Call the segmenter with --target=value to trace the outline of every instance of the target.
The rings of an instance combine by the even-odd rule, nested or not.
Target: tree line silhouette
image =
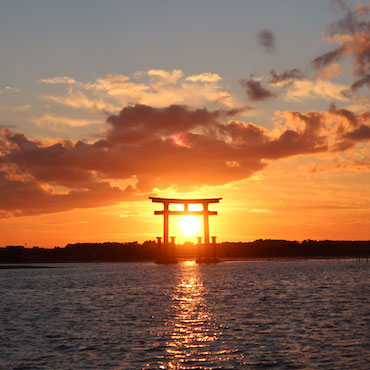
[[[137,242],[121,243],[108,242],[104,243],[83,243],[69,244],[63,248],[59,247],[49,248],[26,248],[22,246],[8,246],[0,249],[0,263],[49,263],[111,261],[123,262],[128,261],[153,261],[156,257],[157,245],[155,241],[150,240],[141,244]],[[264,240],[260,239],[252,242],[225,242],[217,244],[217,257],[221,259],[298,258],[331,258],[370,257],[370,241],[335,241],[327,240],[321,241],[309,240],[299,241],[275,240]],[[186,241],[183,245],[169,246],[176,249],[176,255],[180,258],[187,258],[196,259],[198,245]]]

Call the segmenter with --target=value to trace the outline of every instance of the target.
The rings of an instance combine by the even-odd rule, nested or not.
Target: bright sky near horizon
[[[210,217],[211,234],[224,241],[247,241],[261,238],[308,239],[370,239],[370,129],[369,116],[370,54],[370,1],[272,0],[103,1],[18,1],[2,0],[0,7],[0,245],[54,246],[77,242],[147,241],[162,233],[161,218],[152,214],[156,206],[147,199],[152,195],[164,197],[223,197],[222,203],[210,208],[219,211],[219,215]],[[183,237],[175,216],[171,221],[171,233],[181,241],[195,239]]]

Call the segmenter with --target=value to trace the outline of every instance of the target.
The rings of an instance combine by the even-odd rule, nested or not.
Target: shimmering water
[[[0,270],[0,368],[9,369],[139,369],[143,368],[214,369],[298,368],[369,369],[370,327],[369,300],[369,264],[352,260],[340,261],[308,261],[225,262],[213,265],[199,265],[188,262],[167,266],[150,263],[72,264],[62,265],[57,269]]]

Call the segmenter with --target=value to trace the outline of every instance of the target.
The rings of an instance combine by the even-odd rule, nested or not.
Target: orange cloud
[[[21,112],[29,110],[33,107],[32,106],[28,104],[24,105],[16,106],[4,105],[0,105],[0,112]]]
[[[353,148],[356,144],[370,139],[369,113],[358,114],[331,106],[329,112],[313,112],[303,113],[290,111],[280,114],[286,122],[277,136],[265,128],[253,124],[232,120],[225,124],[229,117],[239,112],[234,110],[211,110],[175,105],[159,108],[141,105],[123,108],[118,114],[110,115],[107,120],[108,128],[103,138],[92,143],[74,142],[67,140],[51,143],[27,138],[24,134],[3,130],[0,142],[0,187],[1,193],[0,208],[3,216],[54,212],[76,208],[107,205],[141,196],[155,188],[162,189],[170,187],[184,192],[205,185],[220,185],[247,178],[263,168],[272,160],[300,155],[343,151]],[[113,185],[115,180],[126,182],[136,179],[136,184],[123,186]]]
[[[348,101],[348,96],[343,95],[343,91],[347,88],[347,86],[334,83],[325,79],[320,78],[312,81],[305,79],[292,81],[285,90],[282,95],[283,98],[289,101],[300,101],[304,99],[315,99],[319,98],[321,99],[343,101]]]
[[[322,69],[317,77],[325,79],[330,79],[337,76],[341,74],[343,70],[340,64],[336,63],[332,63],[327,67]]]
[[[218,74],[214,74],[206,72],[198,75],[193,75],[186,78],[187,81],[198,82],[196,81],[207,82],[217,82],[221,80],[222,79]]]
[[[61,128],[80,127],[88,126],[94,124],[98,124],[101,122],[97,120],[78,119],[62,116],[57,116],[50,114],[45,114],[41,116],[36,116],[32,118],[32,122],[39,126],[44,127],[49,127],[57,130]]]
[[[48,84],[73,84],[76,82],[75,79],[72,78],[67,76],[58,76],[60,77],[44,78],[39,80],[42,82]]]

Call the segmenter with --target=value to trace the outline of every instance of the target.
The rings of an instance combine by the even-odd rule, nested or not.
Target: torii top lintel
[[[168,198],[164,198],[150,197],[148,198],[152,200],[152,202],[171,204],[169,203],[186,204],[195,204],[214,203],[219,203],[219,201],[223,198],[216,198],[196,199],[188,199]]]

